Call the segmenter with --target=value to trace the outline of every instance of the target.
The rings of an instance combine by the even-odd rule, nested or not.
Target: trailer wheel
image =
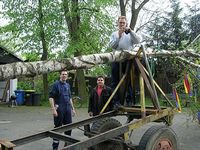
[[[122,124],[118,121],[116,119],[110,118],[106,118],[104,119],[98,120],[97,122],[93,123],[92,128],[91,126],[91,131],[97,133],[102,133],[117,127],[122,126]],[[112,149],[117,150],[126,150],[126,145],[123,143],[119,141],[113,141],[110,140],[103,142],[93,147],[94,150],[114,150]]]
[[[170,128],[166,126],[162,125],[163,126],[154,126],[148,129],[142,137],[139,144],[139,150],[178,150],[179,148],[179,146],[177,142],[177,137],[175,132]]]

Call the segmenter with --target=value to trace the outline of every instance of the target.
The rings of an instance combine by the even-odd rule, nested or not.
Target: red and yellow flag
[[[190,94],[191,90],[190,92],[190,87],[189,76],[190,75],[186,74],[184,76],[184,86],[186,94]]]
[[[180,100],[177,92],[176,88],[173,88],[173,96],[176,102],[176,106],[179,112],[181,112],[182,109],[181,108]]]

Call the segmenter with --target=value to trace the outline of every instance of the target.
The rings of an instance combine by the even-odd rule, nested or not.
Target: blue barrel
[[[24,94],[25,94],[23,90],[15,90],[16,100],[18,105],[23,105],[24,103]]]
[[[200,112],[197,112],[198,116],[198,121],[200,125]]]

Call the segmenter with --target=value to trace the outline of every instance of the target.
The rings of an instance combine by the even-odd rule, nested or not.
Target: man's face
[[[60,75],[60,80],[62,81],[66,81],[68,77],[68,75],[67,71],[62,71]]]
[[[97,85],[100,86],[104,86],[104,79],[100,77],[101,78],[97,78]]]
[[[119,29],[124,29],[125,28],[127,23],[126,20],[127,19],[119,19],[118,21],[118,25]]]

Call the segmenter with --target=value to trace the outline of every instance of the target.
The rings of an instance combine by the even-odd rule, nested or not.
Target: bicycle
[[[72,98],[73,104],[75,108],[81,108],[82,106],[82,101],[80,97],[78,96],[73,96]]]

